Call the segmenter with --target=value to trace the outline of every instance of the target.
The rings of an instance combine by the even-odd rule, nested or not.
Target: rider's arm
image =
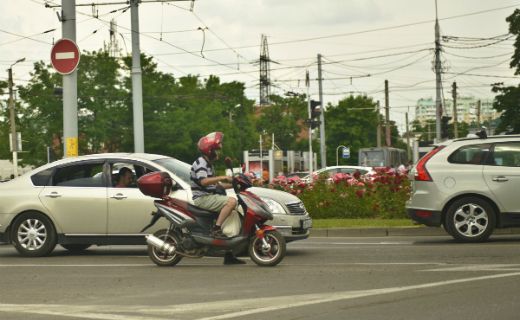
[[[200,180],[200,184],[205,187],[207,187],[205,186],[215,185],[220,182],[230,182],[232,181],[232,177],[226,176],[218,176],[214,177],[210,177],[204,178]]]
[[[225,189],[229,189],[233,188],[233,185],[231,183],[225,182],[224,183],[220,182],[219,184]]]

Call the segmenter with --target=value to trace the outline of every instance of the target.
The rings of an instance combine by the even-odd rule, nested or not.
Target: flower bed
[[[405,203],[409,196],[410,184],[406,175],[389,168],[377,168],[374,176],[362,176],[357,172],[352,175],[339,173],[330,178],[322,176],[316,177],[312,182],[308,183],[296,177],[291,178],[279,177],[268,187],[292,193],[302,200],[311,216],[316,219],[333,218],[368,218],[401,219],[406,218]]]

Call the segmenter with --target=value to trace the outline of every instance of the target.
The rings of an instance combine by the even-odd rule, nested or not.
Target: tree
[[[377,145],[376,129],[377,125],[380,120],[376,110],[376,104],[371,98],[364,96],[350,96],[338,102],[338,105],[329,105],[325,114],[327,150],[327,163],[331,164],[336,162],[336,148],[341,145],[349,146],[350,150],[351,158],[346,161],[349,164],[358,164],[358,149],[365,147],[372,147]]]
[[[47,148],[49,147],[52,153],[55,158],[61,158],[63,154],[61,140],[63,129],[63,111],[61,97],[54,94],[56,88],[61,86],[62,80],[60,75],[54,72],[50,72],[50,66],[41,61],[34,64],[34,69],[31,73],[31,78],[28,84],[24,86],[18,86],[18,91],[21,102],[17,103],[16,107],[18,118],[17,130],[21,132],[23,144],[23,153],[20,154],[21,164],[37,165],[41,165],[45,163],[47,159]]]
[[[198,76],[188,75],[177,79],[171,74],[161,72],[157,70],[157,65],[152,58],[142,55],[141,62],[143,73],[143,100],[145,147],[146,152],[168,155],[190,163],[195,159],[198,154],[196,144],[200,138],[210,132],[221,131],[225,134],[223,153],[234,158],[241,158],[242,151],[251,147],[254,134],[254,125],[252,124],[253,102],[245,97],[245,85],[239,82],[221,83],[219,77],[211,76],[203,81],[199,80]],[[131,68],[131,58],[125,58],[125,67],[128,72]],[[125,81],[126,90],[131,91],[131,78],[127,77]]]
[[[108,51],[85,52],[82,56],[80,65],[78,69],[78,120],[79,150],[80,154],[86,154],[108,152],[129,151],[133,150],[131,129],[132,125],[132,114],[127,100],[130,93],[123,87],[120,72],[120,64],[116,58],[109,56]]]
[[[306,131],[307,127],[304,120],[307,119],[307,103],[305,95],[299,95],[288,97],[282,97],[274,95],[270,97],[271,105],[267,107],[261,107],[261,114],[256,123],[256,128],[258,132],[267,134],[266,140],[271,141],[271,135],[274,134],[276,144],[283,150],[295,150],[300,140],[308,146],[308,139],[304,138],[299,138],[299,134],[303,131]]]
[[[496,129],[497,132],[505,131],[509,131],[512,133],[520,133],[520,86],[506,86],[502,83],[498,83],[492,86],[492,92],[499,93],[496,97],[493,106],[497,111],[502,112],[500,119],[500,123]],[[513,14],[506,18],[506,20],[509,24],[509,32],[517,37],[514,44],[515,50],[510,63],[511,68],[515,69],[515,75],[520,75],[520,10],[516,8]]]
[[[9,125],[8,121],[9,115],[8,111],[7,104],[0,100],[0,159],[6,159],[10,157],[9,150],[9,145],[8,141],[9,137]],[[8,87],[7,82],[3,81],[0,81],[0,95],[5,94],[5,89]]]

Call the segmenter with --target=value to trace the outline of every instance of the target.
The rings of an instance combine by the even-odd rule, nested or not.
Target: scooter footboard
[[[248,238],[244,236],[239,236],[227,239],[217,239],[202,235],[192,234],[192,238],[198,243],[203,245],[219,247],[232,249],[238,246],[242,243],[248,243]]]

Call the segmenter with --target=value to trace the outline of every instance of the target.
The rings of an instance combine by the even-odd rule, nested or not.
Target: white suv
[[[419,160],[411,172],[412,188],[411,196],[406,205],[408,215],[414,220],[428,226],[444,226],[445,230],[457,240],[468,242],[485,241],[492,233],[495,228],[520,226],[520,135],[510,135],[486,137],[484,133],[481,138],[465,138],[443,142]]]

